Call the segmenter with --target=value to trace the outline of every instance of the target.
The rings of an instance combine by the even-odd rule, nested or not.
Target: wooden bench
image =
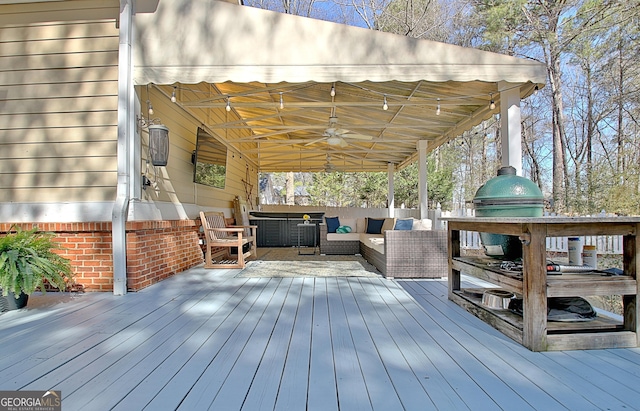
[[[205,236],[206,248],[204,268],[244,268],[246,259],[252,257],[257,259],[256,233],[257,226],[226,226],[224,213],[220,212],[200,212],[201,221]],[[213,249],[222,249],[223,253],[224,259],[217,261],[213,260]],[[235,248],[237,257],[235,260],[231,258],[232,254],[232,248]],[[249,244],[249,251],[243,252],[245,244]]]

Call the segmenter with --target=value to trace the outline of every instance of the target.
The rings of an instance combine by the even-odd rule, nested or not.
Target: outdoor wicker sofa
[[[393,224],[381,234],[371,234],[361,227],[347,234],[336,234],[328,233],[328,224],[320,224],[320,254],[361,254],[369,263],[373,265],[387,278],[438,278],[446,276],[448,268],[447,235],[446,231],[427,229],[416,219],[418,229],[402,230],[393,229]]]

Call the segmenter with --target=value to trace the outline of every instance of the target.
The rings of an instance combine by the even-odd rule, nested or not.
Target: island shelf
[[[636,238],[640,224],[640,218],[534,217],[511,218],[483,217],[468,218],[448,218],[449,266],[449,299],[532,351],[637,347],[639,331],[637,319],[639,315],[637,301],[638,289],[637,274],[640,268],[640,245]],[[598,271],[576,274],[547,274],[546,237],[575,236],[582,235],[623,235],[623,275],[611,275]],[[518,236],[523,244],[522,271],[513,271],[501,268],[499,260],[486,257],[473,257],[461,256],[460,231],[475,231]],[[621,319],[601,313],[594,319],[586,322],[552,322],[547,319],[548,297],[622,295],[624,313]],[[480,297],[461,287],[461,273],[476,277],[515,294],[522,299],[523,312],[522,316],[507,310],[489,308],[483,305]]]

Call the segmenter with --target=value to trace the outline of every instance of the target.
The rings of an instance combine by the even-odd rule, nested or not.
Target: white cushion
[[[421,219],[423,220],[416,219],[414,221],[412,230],[431,230],[432,228],[432,221],[429,219]]]
[[[340,225],[343,226],[348,226],[350,227],[352,231],[350,232],[357,232],[357,223],[355,218],[342,218],[342,217],[338,220],[340,220]]]
[[[379,234],[370,234],[362,233],[360,236],[360,240],[363,245],[376,251],[380,253],[380,254],[384,254],[384,236]]]
[[[359,241],[360,238],[358,233],[352,232],[350,233],[328,233],[327,236],[327,241]]]

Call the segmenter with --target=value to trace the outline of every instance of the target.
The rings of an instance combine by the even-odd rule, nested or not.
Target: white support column
[[[395,169],[394,164],[389,162],[388,165],[388,217],[394,218],[395,214],[395,202],[394,195],[395,197],[394,188],[394,175]]]
[[[419,140],[417,144],[419,167],[419,186],[420,214],[422,220],[428,218],[428,194],[427,171],[427,150],[428,142],[425,140]]]
[[[133,90],[132,71],[133,0],[120,0],[120,17],[118,83],[118,128],[117,151],[117,192],[112,211],[112,237],[113,259],[113,295],[124,295],[127,291],[126,252],[126,222],[129,208],[130,196],[130,187],[131,181],[129,152],[131,148],[132,133],[135,123],[134,88]]]
[[[513,166],[516,170],[517,175],[522,175],[521,117],[520,100],[520,88],[510,83],[499,82],[500,98],[501,128],[502,158],[502,166]]]

